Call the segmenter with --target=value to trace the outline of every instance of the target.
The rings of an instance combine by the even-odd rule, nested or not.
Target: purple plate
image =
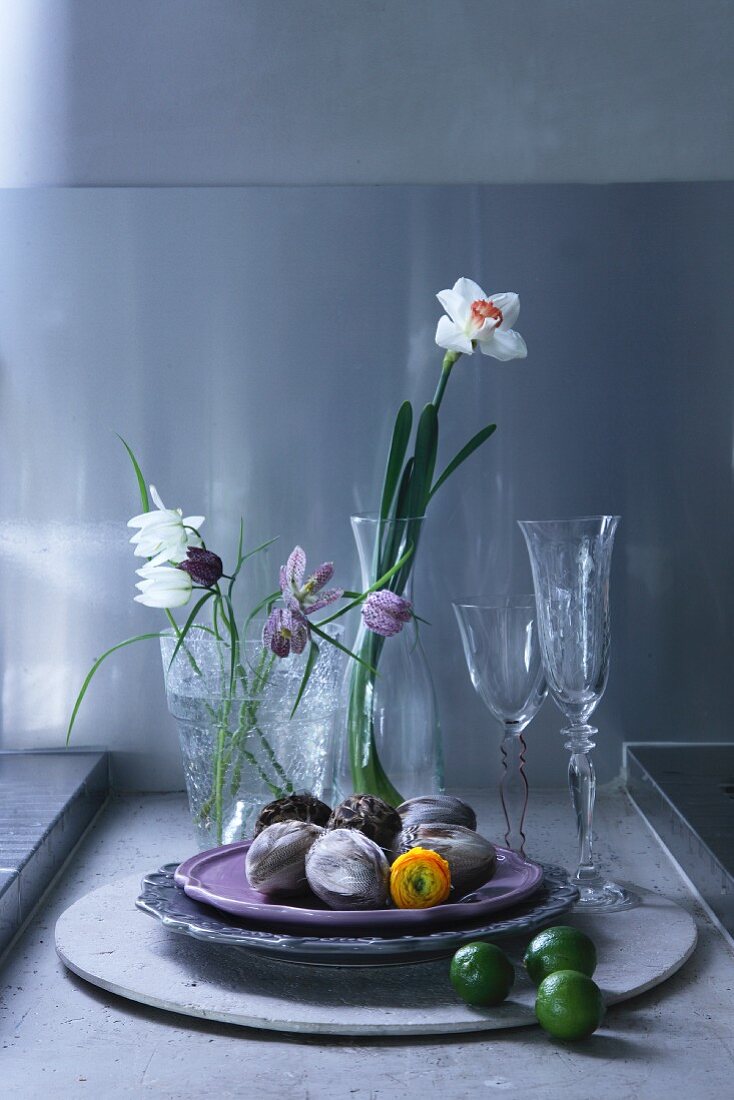
[[[308,933],[319,931],[331,936],[352,935],[360,932],[394,934],[408,934],[465,922],[508,908],[523,900],[539,888],[543,878],[543,868],[506,849],[497,847],[497,868],[492,878],[461,900],[422,910],[385,909],[373,910],[331,910],[311,892],[305,893],[288,904],[270,899],[250,886],[245,874],[245,855],[251,843],[248,839],[196,854],[180,865],[175,872],[175,882],[191,898],[253,923]]]

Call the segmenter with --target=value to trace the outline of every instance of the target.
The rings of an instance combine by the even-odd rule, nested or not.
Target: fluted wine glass
[[[503,765],[500,794],[507,827],[505,841],[508,847],[524,856],[524,822],[528,799],[528,786],[524,768],[526,747],[523,732],[545,699],[546,687],[536,626],[535,597],[531,594],[505,597],[474,597],[453,603],[472,684],[495,719],[501,724],[504,734],[501,746]]]
[[[579,863],[573,881],[580,891],[579,906],[585,910],[628,908],[637,903],[635,895],[601,875],[592,856],[592,834],[595,787],[594,767],[589,756],[598,730],[587,722],[602,696],[608,679],[610,644],[610,613],[609,584],[612,549],[619,516],[597,516],[566,520],[520,521],[530,556],[536,600],[541,651],[550,694],[570,725],[562,729],[570,755],[569,786],[577,821],[579,844]]]

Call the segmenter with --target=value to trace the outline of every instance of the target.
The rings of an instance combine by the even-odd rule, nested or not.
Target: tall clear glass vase
[[[413,618],[399,634],[385,639],[361,625],[353,650],[364,663],[349,660],[344,685],[345,735],[337,740],[334,793],[341,798],[353,792],[376,794],[395,806],[406,798],[442,791],[444,782],[441,734],[434,685],[420,636],[421,624]],[[385,587],[412,601],[412,571],[422,519],[381,520],[377,515],[361,514],[350,517],[362,572],[362,591],[366,590],[413,546],[413,554]]]

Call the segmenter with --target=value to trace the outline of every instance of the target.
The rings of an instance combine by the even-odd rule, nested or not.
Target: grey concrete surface
[[[119,185],[613,181],[731,178],[734,173],[734,125],[732,113],[734,20],[728,0],[524,0],[509,4],[500,0],[277,0],[2,0],[0,16],[0,186]]]
[[[433,498],[416,566],[416,610],[432,624],[421,632],[434,675],[444,732],[448,781],[456,786],[497,776],[499,733],[469,680],[449,600],[473,593],[527,591],[532,580],[517,519],[605,513],[622,514],[612,565],[612,659],[608,690],[593,719],[600,730],[594,762],[603,781],[619,773],[622,740],[728,739],[734,706],[732,433],[734,333],[730,261],[734,250],[734,184],[608,187],[305,188],[0,192],[0,639],[2,746],[61,746],[74,698],[94,658],[117,641],[166,625],[164,617],[133,602],[135,566],[124,522],[140,508],[131,468],[114,431],[126,435],[166,503],[206,517],[207,542],[231,562],[242,514],[250,547],[278,533],[281,539],[249,572],[251,598],[272,591],[279,566],[297,541],[313,561],[335,560],[338,582],[354,588],[359,578],[348,513],[375,507],[395,411],[405,395],[421,406],[433,393],[441,356],[433,341],[440,308],[433,295],[461,274],[474,275],[488,290],[516,289],[523,302],[517,327],[529,344],[528,360],[502,364],[477,354],[455,368],[441,414],[440,466],[478,429],[495,420],[499,430]],[[160,661],[153,642],[119,651],[100,671],[87,695],[74,734],[74,745],[105,743],[115,751],[115,784],[130,789],[183,789],[175,727],[165,708]],[[530,781],[562,784],[566,769],[559,715],[549,700],[528,731]]]
[[[603,862],[614,871],[681,902],[697,919],[700,940],[694,955],[678,974],[656,989],[609,1011],[604,1027],[586,1044],[557,1046],[537,1028],[438,1040],[434,1037],[404,1040],[296,1039],[200,1022],[130,1005],[67,974],[53,951],[53,928],[59,913],[87,891],[117,878],[180,858],[193,846],[182,798],[174,795],[123,798],[110,806],[0,973],[3,1084],[10,1096],[28,1100],[44,1097],[151,1097],[175,1100],[206,1095],[233,1098],[248,1095],[263,1100],[353,1097],[358,1100],[435,1095],[456,1100],[500,1092],[511,1100],[533,1095],[538,1100],[589,1100],[658,1100],[707,1100],[727,1095],[734,1066],[730,1025],[734,996],[734,958],[627,797],[615,790],[601,793],[597,825]],[[565,792],[534,790],[528,823],[529,851],[538,858],[567,861],[573,845],[573,821]],[[468,791],[463,794],[478,804],[481,828],[489,835],[500,835],[500,810],[495,801],[481,803]]]

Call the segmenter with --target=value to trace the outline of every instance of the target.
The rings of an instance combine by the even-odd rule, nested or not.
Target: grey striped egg
[[[475,811],[467,803],[454,796],[440,794],[438,795],[418,797],[407,800],[397,807],[397,812],[401,817],[403,828],[409,828],[417,825],[433,823],[460,825],[475,831],[477,822]]]
[[[326,833],[309,850],[306,857],[306,874],[309,886],[317,896],[333,909],[355,910],[383,908],[388,904],[389,863],[383,851],[376,843],[361,832],[351,829],[335,829]]]
[[[452,886],[452,900],[457,900],[463,895],[489,880],[495,872],[497,860],[494,845],[476,832],[460,825],[430,823],[403,829],[397,836],[394,847],[395,857],[415,847],[422,847],[435,851],[447,861],[450,869]]]
[[[253,841],[246,854],[245,869],[249,884],[258,891],[268,895],[284,895],[304,892],[307,887],[305,865],[306,856],[313,843],[325,832],[322,827],[303,821],[290,820],[272,824],[263,829]]]

